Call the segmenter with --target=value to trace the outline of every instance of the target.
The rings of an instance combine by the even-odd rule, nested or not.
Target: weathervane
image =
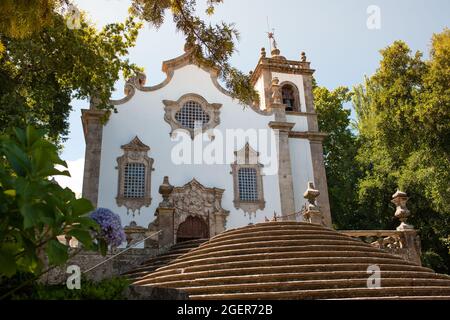
[[[277,47],[277,43],[275,39],[274,30],[275,29],[271,29],[273,30],[272,32],[268,32],[268,36],[271,41],[272,39],[271,44],[271,50],[275,49],[279,49]]]
[[[268,30],[267,32],[269,40],[270,50],[272,51],[274,49],[278,49],[277,47],[277,43],[275,39],[275,30],[274,28],[270,29],[273,31],[271,33],[270,30],[269,19],[267,16],[267,26]]]

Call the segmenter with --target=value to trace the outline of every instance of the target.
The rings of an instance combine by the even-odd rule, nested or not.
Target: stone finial
[[[304,194],[304,198],[308,200],[308,202],[305,207],[302,213],[305,220],[310,223],[315,224],[324,225],[323,216],[319,208],[316,204],[316,199],[320,194],[320,192],[314,188],[313,182],[308,182],[308,187]]]
[[[406,223],[409,216],[410,216],[410,212],[406,205],[409,198],[408,197],[406,193],[399,190],[398,190],[393,194],[391,202],[396,206],[395,217],[399,219],[401,223],[397,228],[398,231],[412,230],[415,228],[411,225]]]
[[[264,47],[262,47],[260,52],[260,56],[261,58],[265,58],[266,56],[266,51]]]
[[[140,88],[144,86],[146,82],[146,74],[142,72],[138,71],[135,75],[131,77],[127,80],[126,84],[130,84],[138,88]],[[125,85],[125,89],[124,89],[126,96],[130,92],[126,91],[130,89],[127,88],[127,85]]]
[[[320,192],[314,188],[314,183],[312,182],[308,182],[308,187],[306,191],[304,193],[304,198],[308,200],[308,209],[312,208],[315,209],[317,208],[316,203],[316,199],[320,194]]]
[[[170,207],[169,198],[170,194],[171,194],[174,188],[169,182],[169,180],[168,176],[165,176],[162,183],[159,188],[159,192],[162,196],[163,197],[163,201],[159,204],[160,207],[164,207],[165,208]]]
[[[279,57],[281,52],[280,51],[278,48],[274,48],[273,50],[272,48],[271,55],[273,57]]]
[[[282,104],[282,94],[281,87],[279,84],[279,79],[276,77],[272,79],[272,93],[273,103],[276,104]]]
[[[306,62],[307,60],[306,53],[305,52],[301,52],[301,62]]]

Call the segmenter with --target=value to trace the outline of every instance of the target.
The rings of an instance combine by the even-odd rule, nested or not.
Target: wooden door
[[[184,222],[180,224],[177,233],[177,242],[181,242],[190,240],[199,239],[209,238],[209,233],[208,226],[202,218],[193,216],[188,216]]]

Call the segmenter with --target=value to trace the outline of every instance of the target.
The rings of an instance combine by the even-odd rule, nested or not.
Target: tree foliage
[[[84,199],[76,199],[74,193],[68,188],[64,189],[48,178],[57,175],[69,175],[68,171],[60,171],[54,167],[58,166],[67,167],[65,162],[60,159],[55,145],[44,139],[44,131],[35,129],[30,126],[25,130],[15,129],[13,134],[0,136],[0,266],[0,283],[3,276],[10,277],[19,272],[30,273],[38,276],[46,267],[63,264],[68,258],[68,246],[58,241],[58,236],[63,235],[73,236],[87,249],[106,251],[106,243],[102,238],[94,242],[91,232],[99,229],[98,224],[87,215],[93,208],[90,202]]]
[[[393,208],[389,206],[389,197],[397,187],[409,193],[411,198],[410,207],[412,214],[411,222],[421,233],[424,255],[424,262],[440,271],[448,272],[450,265],[448,238],[450,231],[450,152],[450,32],[447,28],[440,34],[434,35],[432,41],[430,59],[425,61],[421,52],[413,53],[404,42],[398,41],[381,51],[382,58],[380,66],[374,75],[366,80],[364,84],[356,87],[353,100],[358,119],[358,129],[360,145],[356,159],[363,171],[363,175],[358,184],[358,198],[360,210],[371,211],[373,227],[392,228],[396,222],[392,217]]]
[[[350,111],[343,106],[351,100],[352,94],[347,87],[339,87],[332,91],[324,87],[315,87],[313,92],[320,131],[328,133],[328,135],[323,144],[324,150],[324,157],[328,186],[331,210],[333,213],[333,222],[337,228],[341,228],[354,229],[356,223],[361,228],[360,220],[357,210],[357,202],[355,196],[355,186],[357,182],[359,171],[355,159],[358,144],[357,138],[350,128]]]
[[[98,95],[102,102],[101,108],[112,109],[107,102],[113,87],[110,83],[117,81],[119,71],[124,72],[124,78],[128,77],[130,70],[137,71],[136,67],[125,61],[118,63],[127,52],[127,48],[134,45],[137,34],[137,26],[132,19],[124,24],[113,24],[109,31],[98,34],[82,20],[82,30],[72,30],[62,23],[73,4],[70,0],[22,1],[7,0],[0,4],[0,11],[7,13],[0,18],[0,56],[2,51],[8,56],[15,50],[8,48],[11,41],[20,41],[34,39],[60,48],[68,44],[64,49],[71,61],[63,61],[68,64],[81,56],[76,65],[82,67],[76,70],[85,87],[77,88],[78,80],[73,87],[70,78],[65,78],[64,84],[69,84],[69,88],[64,87],[46,94],[61,102],[62,109],[54,108],[60,119],[66,119],[70,109],[67,105],[67,94],[61,93],[56,97],[56,92],[75,90],[83,99],[86,85],[90,85],[88,93]],[[239,35],[233,24],[223,22],[213,25],[206,22],[196,14],[197,2],[189,0],[133,0],[130,12],[133,16],[142,19],[158,29],[165,21],[166,15],[171,14],[177,30],[186,36],[187,44],[199,62],[218,69],[220,75],[231,95],[243,104],[249,104],[258,100],[258,95],[250,82],[250,76],[231,66],[229,60],[236,49],[235,42],[239,40]],[[223,0],[206,0],[207,6],[206,13],[209,17],[214,14],[215,7]],[[39,56],[52,59],[54,55],[42,49]],[[79,48],[85,47],[98,49],[80,53]],[[60,122],[58,129],[65,128],[61,133],[66,133],[67,124]],[[48,71],[59,71],[60,65],[55,65]],[[59,83],[59,79],[48,79],[50,86],[52,81]],[[66,72],[60,72],[55,75],[67,76]],[[9,75],[9,80],[21,81]],[[42,39],[38,36],[42,33],[47,35]],[[104,82],[100,85],[95,81],[100,79]],[[48,42],[48,38],[53,40],[55,36],[56,42]],[[28,40],[22,45],[29,46]],[[28,69],[18,67],[20,71]]]
[[[110,110],[114,109],[108,102],[116,82],[123,74],[126,78],[139,69],[125,58],[128,53],[128,49],[134,45],[141,25],[130,17],[126,22],[111,24],[98,31],[80,16],[79,28],[69,28],[65,17],[52,11],[51,23],[36,27],[38,31],[30,33],[20,32],[17,38],[15,32],[0,32],[0,39],[6,50],[0,59],[0,130],[14,126],[21,127],[30,124],[45,129],[52,140],[56,141],[68,134],[68,117],[71,110],[71,102],[72,98],[85,99],[94,95],[100,102],[99,108]],[[0,7],[8,4],[3,2]]]

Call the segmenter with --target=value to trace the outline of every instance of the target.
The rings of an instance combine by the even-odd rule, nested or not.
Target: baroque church
[[[322,146],[326,134],[319,131],[312,90],[313,72],[304,52],[297,61],[285,59],[273,41],[270,57],[262,48],[259,60],[251,76],[251,81],[259,95],[259,103],[242,107],[218,82],[219,70],[198,64],[188,46],[183,55],[163,62],[162,69],[167,78],[158,85],[146,86],[146,76],[140,74],[126,82],[124,98],[110,102],[119,110],[104,121],[105,112],[96,108],[95,100],[81,114],[86,143],[83,195],[96,206],[108,208],[119,215],[127,235],[127,247],[123,252],[144,241],[144,248],[117,262],[117,270],[107,268],[105,263],[118,254],[88,269],[96,269],[99,279],[109,272],[122,275],[133,281],[132,292],[144,299],[152,298],[153,287],[174,290],[184,299],[450,299],[450,277],[421,266],[421,248],[418,233],[408,222],[407,194],[398,190],[393,194],[392,201],[396,207],[394,215],[401,222],[396,230],[334,230],[332,226]]]
[[[163,62],[162,69],[167,78],[156,86],[146,86],[146,77],[142,73],[126,82],[124,99],[110,101],[119,111],[111,114],[106,124],[101,122],[104,112],[95,108],[95,103],[91,103],[90,109],[82,110],[82,120],[86,142],[83,196],[99,207],[105,207],[120,215],[124,226],[159,229],[154,225],[165,219],[158,211],[162,199],[159,190],[164,181],[174,189],[167,200],[173,204],[174,211],[170,227],[173,241],[210,237],[229,229],[263,221],[274,214],[292,220],[301,219],[297,214],[305,204],[303,193],[311,180],[320,193],[318,203],[322,210],[324,225],[331,226],[331,221],[322,145],[325,134],[319,132],[312,91],[312,69],[303,52],[298,60],[289,60],[281,55],[275,43],[270,56],[262,48],[259,60],[251,76],[251,80],[260,97],[259,104],[241,106],[218,82],[218,70],[197,64],[189,48],[185,48],[185,53],[177,58]],[[193,146],[194,159],[196,141],[203,143],[204,149],[215,143],[215,152],[223,155],[224,160],[211,163],[206,161],[178,163],[175,158],[181,141],[187,141],[184,145]],[[184,150],[184,157],[190,150]]]

